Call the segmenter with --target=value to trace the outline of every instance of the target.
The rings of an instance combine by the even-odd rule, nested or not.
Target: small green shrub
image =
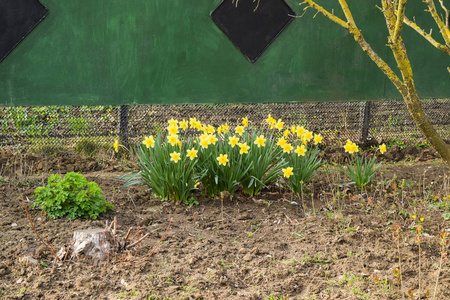
[[[48,184],[44,187],[38,187],[35,191],[36,199],[32,206],[33,208],[38,206],[47,213],[50,218],[54,219],[66,216],[70,220],[80,217],[96,219],[100,213],[105,212],[109,208],[113,210],[114,206],[105,201],[102,191],[95,182],[88,182],[86,178],[81,174],[76,172],[71,172],[66,174],[63,179],[59,174],[51,175],[48,179]]]

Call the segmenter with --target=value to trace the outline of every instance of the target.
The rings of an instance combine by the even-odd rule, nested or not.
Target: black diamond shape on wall
[[[42,5],[38,0],[0,0],[0,62],[20,43],[33,28],[37,26],[48,13],[48,9]]]
[[[254,63],[258,58],[292,20],[295,14],[291,8],[286,4],[284,0],[223,0],[215,10],[211,14],[212,19],[251,62]]]

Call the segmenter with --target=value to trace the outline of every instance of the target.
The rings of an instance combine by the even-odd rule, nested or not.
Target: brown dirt
[[[404,229],[400,242],[404,291],[410,288],[417,294],[420,277],[422,297],[428,288],[433,295],[439,264],[439,232],[441,228],[450,228],[450,224],[441,217],[442,210],[427,208],[430,202],[441,200],[449,195],[449,170],[437,161],[392,163],[388,153],[384,155],[385,163],[366,193],[360,193],[353,186],[342,185],[332,167],[322,171],[305,194],[306,210],[301,207],[301,199],[293,197],[287,190],[274,185],[252,199],[239,192],[230,199],[226,196],[223,206],[220,199],[208,199],[196,193],[199,205],[190,207],[157,200],[143,185],[123,189],[117,177],[127,170],[127,166],[102,163],[92,159],[73,156],[42,159],[36,155],[33,159],[22,157],[22,164],[13,168],[12,153],[1,152],[1,166],[10,165],[2,170],[0,186],[0,298],[12,299],[266,299],[270,295],[278,297],[273,299],[400,299],[393,271],[398,265],[397,246],[392,236],[394,224],[402,225]],[[56,251],[71,244],[74,230],[100,227],[117,217],[119,234],[123,236],[129,228],[140,226],[149,236],[140,246],[136,261],[150,253],[165,231],[171,218],[173,220],[166,236],[151,258],[138,265],[99,262],[83,256],[57,263],[33,232],[21,202],[22,195],[32,201],[34,189],[44,183],[50,172],[64,173],[71,170],[80,171],[90,180],[98,183],[109,202],[116,208],[100,216],[98,220],[44,220],[46,234]],[[437,299],[450,299],[450,271],[446,263],[440,272]],[[420,217],[424,218],[424,233],[419,269],[419,249],[411,230]],[[31,202],[26,202],[36,229],[42,234],[39,210],[30,209]],[[420,153],[429,153],[425,150],[411,155],[410,161],[421,160]],[[30,258],[37,260],[36,266],[29,262]],[[24,165],[43,166],[26,169]],[[409,214],[418,216],[415,221]]]

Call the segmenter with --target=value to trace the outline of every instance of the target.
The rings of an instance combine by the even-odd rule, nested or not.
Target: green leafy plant
[[[105,212],[109,208],[113,210],[114,206],[105,201],[102,191],[95,182],[88,182],[86,178],[81,174],[76,172],[71,172],[66,174],[62,179],[60,174],[51,175],[48,179],[48,184],[44,187],[39,187],[35,189],[35,195],[37,198],[31,207],[39,207],[47,213],[50,218],[54,219],[67,216],[67,219],[75,219],[79,217],[96,219],[100,213]]]

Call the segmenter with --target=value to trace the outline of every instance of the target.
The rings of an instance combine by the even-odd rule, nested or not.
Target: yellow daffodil
[[[172,145],[173,146],[177,145],[179,142],[179,140],[178,135],[168,135],[167,138],[168,143]]]
[[[154,148],[155,144],[155,140],[154,140],[153,136],[149,136],[144,139],[143,144],[148,148]]]
[[[193,127],[198,130],[202,130],[202,125],[200,121],[197,121],[195,122]]]
[[[287,139],[290,133],[290,131],[286,129],[283,134],[284,134],[284,135]]]
[[[193,117],[189,119],[189,124],[191,127],[192,128],[196,128],[196,124],[197,120],[195,117]]]
[[[293,146],[289,143],[286,143],[283,147],[282,145],[283,151],[283,153],[287,153],[292,151],[293,150]]]
[[[228,144],[233,148],[239,143],[239,138],[235,136],[231,136],[230,138],[229,136],[229,140]]]
[[[183,119],[180,123],[179,121],[179,126],[184,130],[186,130],[188,127],[188,123],[187,121]]]
[[[180,153],[173,151],[175,152],[170,153],[170,161],[174,161],[172,162],[177,163],[181,158],[181,157]]]
[[[285,178],[289,178],[292,174],[293,176],[293,167],[288,167],[286,168],[282,168],[283,174],[283,175]]]
[[[217,129],[217,133],[220,134],[222,133],[222,126],[219,126]]]
[[[379,149],[381,154],[384,154],[387,150],[386,145],[384,144],[382,144]]]
[[[278,146],[283,147],[287,142],[284,138],[280,138],[277,143]]]
[[[205,138],[204,138],[200,140],[200,146],[204,149],[208,148],[209,144],[210,144],[209,139]]]
[[[284,122],[280,121],[282,120],[280,118],[275,125],[275,128],[279,130],[280,132],[284,126]]]
[[[305,133],[305,128],[301,126],[297,126],[296,129],[296,133],[297,137],[303,137],[303,136]]]
[[[250,145],[249,147],[246,142],[244,143],[240,143],[238,144],[240,148],[240,154],[245,154],[243,153],[247,154],[249,149],[250,149]]]
[[[217,156],[217,159],[219,163],[219,165],[227,166],[226,165],[228,161],[229,161],[228,156],[227,154],[223,155],[224,154],[220,154],[218,158]]]
[[[359,150],[358,146],[354,143],[349,140],[347,140],[347,142],[345,146],[344,145],[345,152],[347,152],[351,154],[355,152],[358,152]]]
[[[170,118],[169,122],[168,120],[169,126],[174,126],[174,125],[178,126],[178,121],[172,118],[171,120]]]
[[[305,156],[306,150],[306,149],[304,145],[300,146],[297,146],[295,150],[295,153],[299,156]]]
[[[235,129],[236,133],[240,135],[242,135],[244,132],[244,127],[242,126],[237,126]]]
[[[295,133],[296,132],[296,128],[293,124],[293,126],[291,126],[290,131],[291,133]]]
[[[119,148],[119,144],[118,140],[115,140],[114,144],[113,142],[113,148],[116,153],[117,153]]]
[[[312,139],[313,135],[311,131],[305,130],[305,132],[303,136],[303,138],[304,140],[309,141]]]
[[[211,134],[215,133],[215,130],[213,126],[212,125],[208,125],[206,129],[207,133]]]
[[[218,138],[214,135],[209,135],[208,137],[209,143],[214,145],[218,140]]]
[[[314,144],[316,145],[322,142],[323,136],[322,138],[321,134],[315,134],[314,137]]]
[[[248,119],[249,118],[245,117],[242,119],[242,123],[244,127],[248,127]]]
[[[225,134],[229,132],[229,125],[228,127],[227,123],[226,123],[221,126],[222,128],[222,132]]]
[[[269,113],[267,120],[266,118],[266,120],[268,124],[276,123],[276,120],[272,117],[271,116]]]
[[[262,146],[265,146],[265,143],[267,139],[265,139],[263,135],[261,135],[255,140],[254,144],[258,146],[258,148]]]
[[[171,124],[173,125],[169,125],[167,128],[167,130],[170,135],[174,135],[178,134],[179,131],[178,126],[177,124]]]
[[[187,150],[187,155],[190,159],[191,160],[192,160],[197,157],[198,150],[197,150],[194,148]]]

